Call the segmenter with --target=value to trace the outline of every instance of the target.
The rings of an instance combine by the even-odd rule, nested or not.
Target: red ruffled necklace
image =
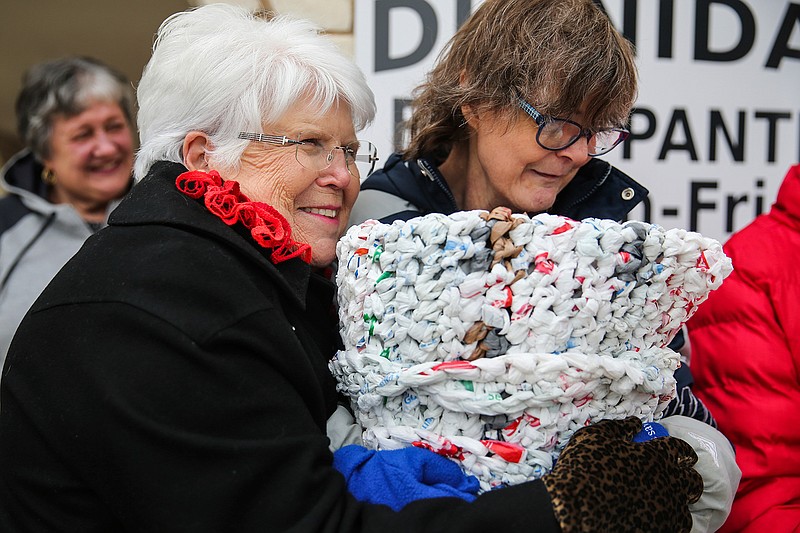
[[[276,264],[298,257],[307,263],[311,263],[311,248],[309,244],[296,242],[291,237],[291,227],[283,215],[266,203],[252,201],[240,191],[239,183],[231,180],[224,181],[216,170],[207,173],[200,171],[188,171],[178,176],[175,183],[178,190],[194,199],[202,198],[207,209],[228,225],[240,223],[247,228],[257,244],[269,250],[271,261]]]

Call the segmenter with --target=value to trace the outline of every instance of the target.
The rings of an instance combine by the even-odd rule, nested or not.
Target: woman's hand
[[[689,532],[693,526],[688,504],[698,501],[703,491],[703,479],[692,467],[698,459],[690,444],[673,437],[665,437],[643,442],[633,442],[632,438],[643,426],[639,419],[631,417],[623,420],[604,420],[577,431],[565,447],[552,471],[542,478],[551,497],[555,513],[564,533],[599,531],[632,532]]]
[[[387,505],[397,511],[413,501],[430,498],[454,497],[469,501],[474,501],[480,486],[477,478],[464,474],[456,463],[431,451],[415,447],[410,447],[393,450],[371,450],[359,445],[348,445],[334,452],[334,466],[346,479],[348,490],[357,500],[375,504]]]

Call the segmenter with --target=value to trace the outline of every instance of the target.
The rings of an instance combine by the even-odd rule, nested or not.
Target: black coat
[[[326,366],[335,346],[335,324],[330,309],[334,287],[297,258],[274,266],[249,237],[224,223],[174,187],[175,177],[186,169],[173,163],[159,163],[112,215],[108,227],[91,238],[46,289],[23,322],[10,351],[3,376],[0,421],[0,531],[163,532],[252,532],[307,531],[376,532],[526,530],[557,531],[548,494],[539,480],[483,495],[472,503],[450,498],[414,502],[397,514],[384,506],[359,504],[347,493],[343,477],[333,468],[324,425],[336,406],[335,383]]]
[[[647,197],[649,190],[606,161],[592,158],[557,196],[555,204],[547,211],[552,214],[562,215],[578,220],[591,217],[622,221],[632,209]],[[399,154],[391,154],[383,168],[372,173],[361,186],[362,191],[374,190],[384,192],[408,202],[410,206],[407,211],[389,214],[380,218],[381,222],[388,223],[397,219],[406,220],[413,217],[433,213],[451,214],[459,209],[447,183],[433,163],[424,158],[413,161],[403,161]]]

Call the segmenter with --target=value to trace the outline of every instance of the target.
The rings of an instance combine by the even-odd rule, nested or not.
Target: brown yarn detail
[[[523,249],[523,246],[515,246],[508,233],[524,222],[524,218],[512,217],[511,209],[504,207],[497,207],[490,212],[483,212],[478,216],[486,221],[494,220],[489,239],[494,253],[490,268],[502,261],[509,271],[513,270],[510,259],[518,256]],[[489,332],[493,329],[480,321],[472,325],[465,335],[464,342],[468,344],[485,339]],[[479,341],[473,352],[464,358],[470,362],[485,356],[490,347]],[[518,270],[510,286],[528,274],[523,270]]]
[[[492,220],[496,221],[492,228],[490,236],[490,241],[494,255],[491,265],[493,267],[500,262],[503,261],[507,269],[511,272],[512,268],[509,259],[518,256],[523,249],[523,246],[515,246],[508,233],[524,222],[522,218],[516,217],[512,217],[512,212],[509,208],[503,207],[498,207],[489,212],[480,214],[481,218],[487,221]]]
[[[468,344],[479,340],[483,340],[487,336],[490,329],[484,322],[478,321],[471,326],[465,335],[464,342]]]
[[[483,321],[478,321],[471,326],[465,334],[464,341],[467,344],[485,339],[488,334],[493,328],[489,327]],[[478,342],[478,344],[471,354],[463,358],[464,360],[472,361],[480,358],[484,356],[488,350],[488,348],[483,342]]]

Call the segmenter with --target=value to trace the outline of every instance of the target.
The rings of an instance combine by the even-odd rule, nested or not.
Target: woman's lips
[[[301,208],[302,211],[312,214],[322,216],[327,218],[336,219],[338,216],[338,209],[330,208]]]
[[[120,169],[122,162],[118,161],[113,161],[115,162],[111,162],[100,164],[92,164],[87,168],[92,172],[102,174],[109,174],[117,172]]]

